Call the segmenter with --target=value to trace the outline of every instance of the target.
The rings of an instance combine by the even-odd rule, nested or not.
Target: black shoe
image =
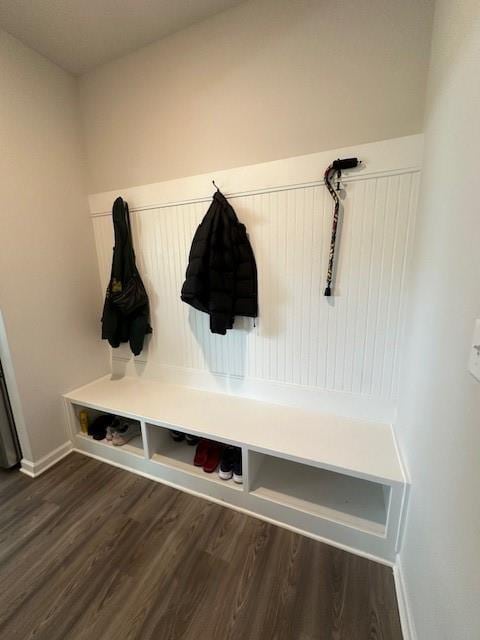
[[[200,440],[200,438],[199,437],[188,434],[185,434],[185,439],[188,445],[193,446],[195,446]]]
[[[233,479],[235,483],[239,484],[243,484],[242,463],[242,452],[240,448],[235,448],[234,460],[233,467]]]
[[[233,469],[235,453],[235,448],[230,446],[224,449],[222,455],[218,472],[220,479],[225,480],[230,480],[233,476]]]
[[[176,442],[180,442],[184,440],[185,438],[185,434],[182,432],[177,431],[173,430],[169,430],[170,435],[172,439]]]
[[[111,426],[117,418],[111,415],[100,415],[91,422],[88,427],[88,435],[90,435],[96,440],[102,440],[106,438],[107,432],[107,427]]]
[[[233,477],[235,482],[239,483],[243,483],[242,474],[241,449],[237,447],[229,446],[224,449],[222,456],[218,473],[219,477],[223,480],[229,480]]]

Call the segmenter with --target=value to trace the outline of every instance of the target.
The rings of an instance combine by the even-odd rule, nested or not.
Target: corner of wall
[[[65,457],[70,454],[73,449],[72,441],[68,441],[40,459],[34,462],[25,458],[22,458],[20,471],[26,475],[32,478],[38,477],[40,475],[56,464]]]
[[[393,569],[393,573],[399,613],[403,637],[403,640],[418,640],[410,605],[403,569],[400,556],[397,554],[396,562]]]

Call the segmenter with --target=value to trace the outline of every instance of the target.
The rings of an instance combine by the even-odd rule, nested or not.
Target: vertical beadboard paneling
[[[241,221],[246,224],[255,253],[258,267],[260,316],[256,328],[250,319],[239,319],[235,329],[223,337],[210,334],[208,317],[182,303],[180,297],[192,237],[208,206],[206,202],[194,202],[131,212],[137,259],[151,299],[153,333],[146,358],[148,362],[280,382],[385,399],[394,399],[397,391],[405,275],[413,229],[418,187],[418,172],[414,170],[359,179],[346,184],[335,284],[336,297],[323,298],[331,228],[332,202],[325,188],[318,184],[235,197],[230,200]],[[106,287],[110,269],[113,237],[110,216],[97,216],[93,220],[102,285]]]

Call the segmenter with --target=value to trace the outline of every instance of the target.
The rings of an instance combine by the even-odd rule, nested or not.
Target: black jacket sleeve
[[[210,298],[209,302],[210,326],[212,333],[225,335],[226,331],[233,327],[234,319],[233,309],[234,305],[236,258],[232,235],[232,228],[226,211],[222,206],[215,218],[210,238],[209,267],[209,280]]]

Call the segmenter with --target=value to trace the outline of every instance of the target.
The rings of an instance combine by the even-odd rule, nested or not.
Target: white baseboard
[[[405,583],[403,570],[401,561],[398,555],[397,556],[396,562],[393,568],[393,572],[399,612],[403,636],[403,640],[417,640],[417,636],[414,624]]]
[[[33,478],[37,477],[69,454],[73,448],[72,444],[69,440],[36,462],[30,461],[24,458],[21,461],[21,466],[20,471],[26,475]]]

